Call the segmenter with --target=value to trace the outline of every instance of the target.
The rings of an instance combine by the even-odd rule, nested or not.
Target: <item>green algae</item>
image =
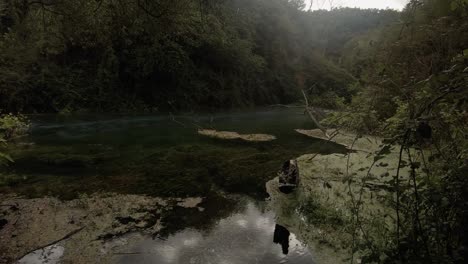
[[[85,145],[34,145],[23,148],[14,148],[11,153],[16,162],[3,169],[0,178],[0,192],[13,192],[30,197],[40,197],[46,195],[69,199],[76,198],[79,194],[106,191],[133,194],[147,194],[155,196],[183,197],[204,195],[220,188],[226,191],[264,197],[265,190],[264,183],[274,177],[282,163],[311,149],[310,146],[286,148],[282,145],[269,142],[255,143],[236,140],[227,142],[217,139],[210,139],[199,143],[157,147],[147,147],[140,145],[121,147],[117,146],[89,144]],[[328,152],[331,148],[324,148],[323,152]]]

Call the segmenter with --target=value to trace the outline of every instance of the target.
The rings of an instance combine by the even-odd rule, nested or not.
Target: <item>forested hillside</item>
[[[97,111],[152,111],[203,110],[294,102],[302,97],[297,84],[313,88],[314,95],[324,95],[332,99],[322,104],[333,108],[336,95],[350,100],[350,90],[356,79],[338,65],[347,41],[357,36],[398,22],[398,13],[394,11],[343,9],[328,11],[304,12],[302,1],[274,0],[199,1],[191,0],[126,1],[110,0],[5,0],[0,4],[0,108],[9,112],[65,112],[82,110]]]
[[[0,188],[8,193],[39,197],[60,195],[73,199],[95,193],[115,192],[135,195],[171,197],[170,207],[198,201],[189,215],[182,211],[173,215],[154,209],[134,218],[126,212],[114,215],[96,208],[94,217],[110,219],[107,230],[95,230],[77,240],[80,246],[69,246],[66,252],[79,249],[72,258],[83,255],[79,250],[137,230],[142,231],[161,223],[183,228],[201,225],[206,229],[229,213],[226,193],[264,195],[269,183],[284,184],[296,189],[286,195],[272,187],[286,203],[267,218],[259,218],[266,210],[263,206],[252,223],[235,225],[243,244],[239,255],[251,257],[271,251],[254,248],[265,243],[243,238],[256,236],[244,227],[278,220],[281,211],[291,223],[299,223],[295,239],[319,244],[314,249],[334,249],[332,254],[324,254],[332,264],[335,252],[346,263],[465,263],[468,258],[468,67],[468,0],[410,0],[403,10],[366,10],[351,8],[309,11],[301,0],[0,0]],[[83,208],[80,229],[76,229],[74,217],[58,219],[55,204],[47,201],[33,206],[20,206],[32,201],[22,198],[18,203],[9,201],[0,221],[0,230],[9,234],[0,246],[11,251],[0,262],[9,263],[42,244],[37,241],[47,237],[36,217],[56,235],[58,222],[70,228],[59,242],[91,227],[102,226],[88,223],[88,214]],[[220,110],[283,104],[281,115],[270,110],[223,114]],[[285,234],[283,254],[287,254],[290,231],[276,223],[274,236]],[[95,115],[116,112],[138,113],[162,112],[156,115]],[[315,118],[317,108],[329,108],[323,119]],[[173,112],[196,112],[200,117],[176,116]],[[87,254],[94,260],[105,251],[97,247],[95,252]],[[154,255],[124,250],[117,255]],[[52,204],[54,208],[45,214],[36,208]],[[152,241],[161,234],[151,228]],[[52,115],[22,115],[33,113],[60,113]],[[30,231],[30,227],[38,228],[41,237]],[[367,143],[353,148],[358,139]],[[102,198],[91,198],[88,203],[99,202]],[[269,203],[279,202],[270,194]],[[114,230],[130,223],[131,228]],[[31,240],[29,250],[21,248]],[[215,252],[207,247],[199,252]],[[197,196],[185,201],[179,197]],[[294,181],[281,180],[293,175]],[[94,113],[90,115],[76,115],[72,113]],[[329,204],[314,198],[321,196]],[[21,232],[9,232],[23,226]],[[270,232],[273,226],[260,228]],[[231,250],[232,243],[224,247]]]
[[[413,117],[425,109],[420,109],[431,97],[446,91],[463,93],[466,87],[466,80],[463,72],[468,52],[468,38],[467,1],[449,0],[425,0],[421,1],[411,1],[403,11],[400,18],[401,22],[383,30],[373,30],[346,43],[340,65],[361,81],[361,96],[356,96],[355,101],[377,111],[375,118],[379,120],[385,119],[394,115],[398,108],[408,108]]]
[[[380,30],[371,30],[364,34],[353,38],[345,44],[339,65],[358,79],[360,84],[351,104],[347,105],[342,112],[336,113],[325,122],[330,125],[355,132],[359,135],[371,134],[384,136],[387,142],[374,158],[374,163],[381,158],[382,153],[390,146],[398,146],[399,152],[398,173],[388,182],[392,187],[392,198],[390,204],[396,214],[391,225],[395,230],[382,237],[362,228],[363,219],[359,217],[360,205],[356,205],[353,234],[363,234],[364,240],[354,243],[356,253],[363,249],[367,253],[364,263],[465,263],[468,258],[467,244],[468,194],[467,170],[468,138],[467,134],[468,112],[468,0],[412,0],[406,7],[399,18],[401,22]],[[409,179],[402,178],[400,172],[409,171]],[[372,219],[368,223],[379,220],[386,221],[386,217]]]

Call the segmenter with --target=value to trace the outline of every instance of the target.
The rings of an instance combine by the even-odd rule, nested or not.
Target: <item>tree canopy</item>
[[[190,0],[125,1],[117,0],[5,0],[0,6],[0,106],[4,111],[25,112],[56,112],[81,110],[102,111],[205,110],[293,102],[301,97],[298,79],[309,88],[313,86],[316,95],[326,93],[330,96],[350,99],[349,88],[356,79],[337,64],[345,43],[354,36],[397,21],[398,13],[394,11],[343,9],[329,11],[303,12],[303,1],[272,0],[200,1]]]

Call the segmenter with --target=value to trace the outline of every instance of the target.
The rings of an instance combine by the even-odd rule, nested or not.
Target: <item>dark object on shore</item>
[[[416,131],[419,137],[424,139],[428,139],[432,138],[432,129],[430,125],[429,125],[427,121],[421,121],[418,125],[417,129]]]
[[[296,160],[289,160],[284,163],[280,172],[279,173],[279,190],[284,193],[288,194],[295,190],[295,189],[298,185],[299,181],[299,171]]]
[[[289,251],[289,240],[290,232],[284,227],[280,225],[276,224],[275,227],[273,239],[273,242],[281,245],[283,254],[287,255]]]
[[[432,128],[427,121],[423,120],[424,121],[420,121],[416,130],[416,139],[420,146],[427,146],[431,144],[432,134]]]

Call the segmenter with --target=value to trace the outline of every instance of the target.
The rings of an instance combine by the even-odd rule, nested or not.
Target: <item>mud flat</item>
[[[151,235],[157,238],[160,231],[163,227],[161,220],[165,212],[178,208],[198,208],[203,199],[198,197],[188,198],[156,198],[147,196],[110,194],[97,194],[92,196],[85,196],[69,201],[61,201],[55,198],[26,199],[12,195],[6,195],[0,196],[0,217],[2,224],[0,231],[0,263],[108,263],[112,262],[113,254],[129,243],[132,238],[138,239],[138,236],[132,235],[117,239],[126,234],[142,234]]]

